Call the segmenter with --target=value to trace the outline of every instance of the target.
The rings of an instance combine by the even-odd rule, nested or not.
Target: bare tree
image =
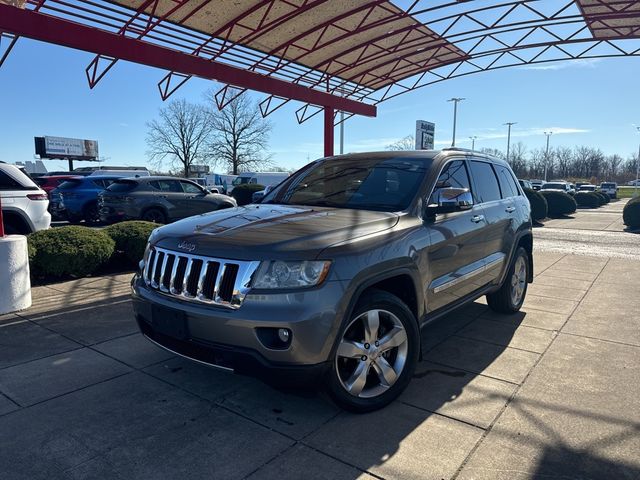
[[[385,149],[393,151],[402,151],[415,150],[415,140],[413,135],[408,135],[397,141],[393,143],[386,146]]]
[[[513,170],[519,178],[527,174],[527,168],[528,164],[526,156],[527,156],[527,150],[525,144],[520,141],[511,146],[511,148],[509,161]]]
[[[270,165],[270,160],[266,152],[272,127],[271,123],[263,118],[257,104],[251,100],[249,96],[242,94],[234,98],[223,110],[211,109],[210,116],[213,129],[213,134],[208,146],[209,153],[214,158],[214,162],[226,166],[228,171],[235,175],[241,172],[264,168]],[[212,92],[208,92],[208,97],[215,103]],[[238,92],[230,91],[229,94],[234,95]]]
[[[554,154],[556,161],[558,171],[558,175],[562,178],[568,178],[570,175],[570,167],[573,157],[573,153],[571,148],[567,147],[558,147],[554,149]]]
[[[196,162],[204,160],[205,148],[211,133],[211,126],[210,117],[204,107],[182,99],[172,101],[165,107],[159,110],[159,119],[147,123],[148,130],[146,141],[149,149],[146,153],[159,170],[165,160],[169,158],[172,168],[182,168],[185,177],[189,176],[190,166]]]

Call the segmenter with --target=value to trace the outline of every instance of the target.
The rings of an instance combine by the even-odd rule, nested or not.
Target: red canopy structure
[[[375,116],[378,103],[446,79],[502,68],[564,60],[640,55],[640,2],[629,0],[531,0],[525,1],[377,0],[0,0],[0,49],[0,66],[20,35],[97,54],[85,71],[92,89],[120,59],[164,69],[168,72],[157,85],[164,100],[193,76],[219,81],[224,85],[215,96],[219,108],[224,108],[233,97],[249,89],[267,94],[260,107],[265,117],[293,99],[303,104],[295,112],[300,123],[324,111],[325,155],[333,155],[333,130],[338,110],[350,115]]]

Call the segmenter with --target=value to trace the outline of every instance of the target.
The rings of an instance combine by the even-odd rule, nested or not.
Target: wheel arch
[[[17,228],[21,234],[29,234],[34,232],[35,230],[33,226],[27,217],[20,211],[12,209],[7,209],[3,208],[2,211],[4,224],[6,225],[10,222],[17,226]]]

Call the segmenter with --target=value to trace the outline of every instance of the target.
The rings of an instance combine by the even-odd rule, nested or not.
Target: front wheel
[[[165,224],[167,219],[165,213],[161,210],[157,208],[150,208],[144,212],[141,218],[142,220],[154,223]]]
[[[413,375],[419,354],[420,337],[415,317],[403,302],[395,296],[383,291],[372,291],[360,300],[341,334],[330,368],[328,382],[328,393],[340,407],[358,413],[362,413],[380,409],[394,400],[407,386]]]
[[[527,291],[529,272],[529,256],[526,250],[522,247],[518,247],[515,257],[504,281],[499,290],[486,296],[488,305],[493,310],[502,313],[514,313],[520,310],[524,301]]]

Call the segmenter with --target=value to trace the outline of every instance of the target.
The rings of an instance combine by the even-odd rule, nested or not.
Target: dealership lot
[[[365,416],[342,413],[323,397],[310,392],[279,392],[257,381],[204,367],[163,352],[139,336],[128,299],[130,274],[85,279],[33,288],[34,304],[28,311],[0,317],[0,465],[3,479],[20,478],[435,478],[636,478],[640,477],[638,422],[640,369],[640,318],[633,313],[640,311],[640,259],[622,256],[628,245],[610,251],[592,245],[589,256],[568,254],[554,235],[565,230],[577,243],[595,228],[638,246],[640,236],[617,229],[596,217],[609,215],[602,209],[597,213],[579,211],[573,220],[554,220],[536,230],[535,277],[522,312],[513,316],[494,314],[480,301],[422,330],[424,357],[408,390],[388,408]]]

